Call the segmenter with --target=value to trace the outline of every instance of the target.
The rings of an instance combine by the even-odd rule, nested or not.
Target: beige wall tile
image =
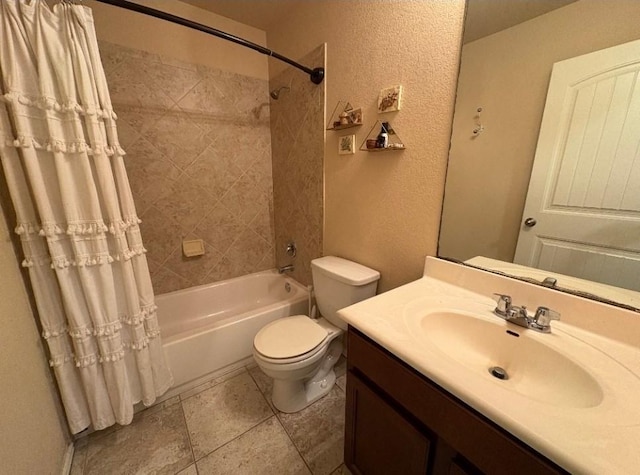
[[[200,235],[217,249],[225,254],[245,228],[239,220],[219,202],[206,217],[200,222],[195,231],[196,234]]]
[[[155,293],[162,293],[259,271],[274,266],[274,235],[270,116],[268,105],[269,85],[267,81],[186,63],[104,42],[103,59],[114,106],[119,116],[120,139],[127,152],[125,161],[137,209],[143,220],[142,231],[150,262]],[[186,235],[205,239],[205,256],[187,259],[182,256],[181,243]]]
[[[181,246],[183,233],[181,227],[167,215],[157,208],[151,206],[142,216],[142,222],[140,226],[143,239],[149,255],[149,257],[162,265],[174,250]]]
[[[222,253],[205,241],[204,243],[205,249],[205,254],[201,256],[189,257],[184,256],[181,247],[175,250],[164,263],[164,267],[168,269],[196,285],[201,285],[210,282],[207,276],[215,266],[219,263],[223,256]],[[197,235],[189,235],[184,239],[198,239]]]
[[[211,144],[211,140],[205,136],[204,132],[196,123],[191,120],[187,114],[177,109],[171,109],[161,118],[157,121],[146,131],[145,136],[152,144],[179,168],[184,169],[196,159]]]
[[[160,294],[191,287],[195,284],[189,280],[182,277],[165,267],[161,267],[156,273],[151,276],[155,294]]]
[[[271,104],[274,216],[276,243],[276,261],[278,266],[293,263],[295,267],[292,277],[306,285],[311,284],[310,260],[322,256],[322,220],[323,198],[322,194],[324,139],[324,86],[314,86],[305,76],[294,70],[287,70],[270,81],[271,89],[288,84],[292,90],[282,92],[279,99]],[[324,46],[321,46],[300,60],[304,64],[324,63]],[[298,256],[293,259],[285,255],[286,244],[294,240],[298,249]]]
[[[214,203],[210,196],[205,190],[194,184],[188,175],[183,174],[167,189],[167,193],[160,199],[154,203],[155,207],[161,210],[167,216],[180,225],[183,230],[189,232],[193,230],[196,226],[206,215]]]

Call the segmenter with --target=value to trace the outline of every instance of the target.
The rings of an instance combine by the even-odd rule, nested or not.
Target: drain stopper
[[[508,380],[509,378],[507,372],[503,368],[496,366],[488,368],[489,373],[496,378],[502,380]]]

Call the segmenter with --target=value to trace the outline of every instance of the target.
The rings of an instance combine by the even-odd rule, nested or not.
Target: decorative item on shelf
[[[395,86],[383,89],[380,92],[378,100],[378,113],[383,113],[396,111],[400,111],[401,105],[402,93],[403,89],[402,85]]]
[[[338,130],[361,126],[363,122],[362,112],[361,108],[354,109],[349,102],[343,101],[339,101],[334,109],[334,110],[327,125],[327,130]]]
[[[338,147],[338,152],[340,155],[355,154],[355,135],[344,136],[340,137]]]
[[[404,150],[406,147],[391,125],[389,121],[384,121],[378,120],[371,129],[359,149],[363,151],[376,152],[398,150]]]
[[[473,138],[477,137],[484,131],[484,127],[481,122],[481,114],[483,110],[483,108],[482,107],[478,107],[476,111],[477,113],[475,117],[474,116],[475,122],[476,127],[472,130],[473,136]]]

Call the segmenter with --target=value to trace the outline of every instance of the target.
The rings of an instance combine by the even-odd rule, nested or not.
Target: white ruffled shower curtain
[[[115,423],[128,424],[133,418],[133,404],[140,401],[149,406],[173,384],[161,344],[152,288],[135,208],[116,131],[116,116],[113,111],[99,54],[91,9],[60,2],[51,9],[44,0],[0,0],[0,158],[17,218],[16,232],[20,235],[24,256],[23,266],[28,268],[40,319],[71,431],[77,433],[90,426],[100,430]]]

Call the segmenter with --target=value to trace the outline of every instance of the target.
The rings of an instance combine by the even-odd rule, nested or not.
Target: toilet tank
[[[345,330],[347,326],[345,322],[337,316],[337,311],[348,306],[371,297],[375,295],[380,274],[379,272],[362,265],[342,258],[331,256],[325,256],[311,261],[312,276],[316,301],[321,315],[334,325]]]

